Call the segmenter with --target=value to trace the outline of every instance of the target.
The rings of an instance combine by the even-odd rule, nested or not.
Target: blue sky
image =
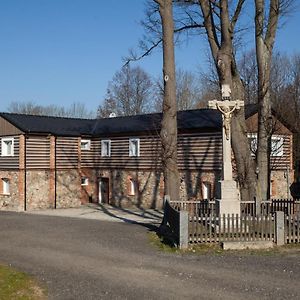
[[[128,49],[136,46],[143,32],[139,22],[144,17],[145,2],[141,0],[122,0],[0,0],[0,111],[5,111],[11,101],[31,101],[42,104],[68,105],[74,102],[83,102],[90,110],[95,110],[105,95],[108,82],[122,65],[122,58],[128,54]],[[190,43],[181,45],[176,51],[176,62],[179,67],[189,70],[196,70],[201,65],[204,69],[208,51],[206,42],[200,38],[194,38]],[[299,6],[290,17],[285,25],[279,32],[276,43],[276,48],[288,53],[300,52],[300,43],[298,34],[300,22]],[[138,63],[153,76],[159,77],[162,67],[161,53],[157,51],[151,56]]]

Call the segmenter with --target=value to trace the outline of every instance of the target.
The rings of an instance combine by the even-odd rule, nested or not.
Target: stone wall
[[[42,209],[53,208],[53,203],[50,198],[50,171],[42,170],[31,170],[26,172],[26,209],[29,210]]]
[[[161,172],[149,171],[110,170],[98,170],[98,179],[93,181],[97,183],[100,177],[105,177],[109,179],[109,185],[110,194],[109,192],[110,204],[122,207],[126,207],[135,206],[145,208],[161,208],[163,204],[164,187],[163,176]],[[220,177],[220,174],[216,174],[212,172],[186,172],[180,174],[180,199],[185,200],[189,200],[202,199],[202,182],[209,182],[211,185],[211,193],[213,198],[217,179],[218,181]],[[133,194],[133,190],[132,184],[135,185],[135,191]]]
[[[86,186],[81,185],[81,202],[82,204],[91,203],[98,203],[98,185],[97,172],[95,169],[91,169],[85,168],[86,169],[81,169],[80,173],[81,177],[87,177],[88,179],[88,185]]]
[[[56,207],[58,208],[77,207],[81,205],[81,178],[80,174],[77,169],[68,169],[64,170],[60,170],[56,172]]]
[[[20,205],[19,196],[19,172],[17,171],[0,171],[0,210],[3,210],[18,211],[22,209],[22,205]],[[9,195],[3,194],[3,190],[2,179],[4,178],[9,179],[10,185],[10,191]]]
[[[291,186],[294,180],[293,172],[291,171],[289,172],[289,176],[287,176],[287,172],[282,170],[278,170],[274,171],[271,171],[271,189],[270,193],[272,198],[282,199],[291,198],[290,190],[290,186]]]

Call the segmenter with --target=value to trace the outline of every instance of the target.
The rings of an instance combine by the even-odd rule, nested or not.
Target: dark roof
[[[89,135],[98,136],[108,134],[124,133],[128,132],[132,133],[136,132],[155,131],[160,129],[160,125],[162,114],[160,113],[148,114],[132,116],[110,118],[92,119],[80,119],[42,116],[8,113],[0,113],[1,118],[2,117],[25,133],[40,134],[48,134],[68,136],[74,136]],[[221,114],[215,110],[207,109],[198,109],[194,110],[182,111],[178,112],[178,129],[221,129]]]
[[[155,113],[131,116],[126,116],[111,118],[89,119],[64,118],[58,117],[42,116],[8,113],[0,113],[1,118],[2,117],[25,133],[40,134],[49,134],[65,136],[99,136],[107,134],[118,134],[153,131],[159,130],[162,117],[162,113]],[[208,129],[219,130],[221,127],[221,115],[217,110],[207,109],[194,109],[196,110],[179,111],[177,115],[178,117],[178,129],[182,130],[186,129],[190,130],[195,129]],[[256,113],[258,108],[257,104],[250,104],[245,106],[245,117],[248,118]]]
[[[66,118],[55,117],[41,116],[20,114],[8,113],[0,113],[1,118],[2,117],[25,133],[29,133],[50,134],[57,135],[72,136],[89,135],[94,127],[95,120],[84,119]]]
[[[132,116],[111,118],[97,119],[93,133],[95,135],[101,135],[111,133],[111,134],[131,132],[136,132],[155,131],[160,129],[161,125],[162,113],[156,113],[154,114],[149,114]],[[221,115],[217,111],[208,109],[200,109],[196,110],[181,111],[177,115],[178,121],[178,130],[189,129],[217,129],[221,128]]]

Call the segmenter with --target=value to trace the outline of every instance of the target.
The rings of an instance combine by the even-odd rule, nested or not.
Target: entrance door
[[[109,178],[101,177],[99,181],[99,189],[98,202],[104,204],[108,204],[109,202]]]

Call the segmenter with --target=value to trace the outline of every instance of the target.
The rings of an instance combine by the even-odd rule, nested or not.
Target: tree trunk
[[[250,201],[254,200],[256,193],[256,184],[257,178],[255,172],[255,163],[251,155],[247,134],[247,129],[245,120],[245,116],[244,107],[236,112],[233,116],[231,125],[232,135],[232,146],[237,167],[237,176],[240,188],[241,196],[242,201]],[[242,83],[239,75],[234,72],[233,77],[232,83],[233,87],[233,98],[239,100],[244,99],[244,87]]]
[[[179,200],[179,176],[177,164],[177,113],[176,92],[175,69],[174,46],[174,38],[173,36],[174,32],[173,15],[172,0],[159,0],[155,1],[159,4],[159,11],[162,23],[163,39],[163,66],[164,88],[163,111],[162,125],[160,134],[162,145],[162,158],[165,187],[165,194],[169,195],[171,200]]]
[[[270,165],[272,122],[270,91],[270,82],[271,62],[273,49],[279,16],[279,0],[270,0],[269,7],[269,13],[267,25],[265,28],[265,0],[255,0],[255,24],[256,46],[256,55],[258,67],[258,102],[259,106],[258,117],[258,137],[257,158],[258,181],[257,184],[257,208],[259,208],[261,201],[269,199],[270,181]]]

